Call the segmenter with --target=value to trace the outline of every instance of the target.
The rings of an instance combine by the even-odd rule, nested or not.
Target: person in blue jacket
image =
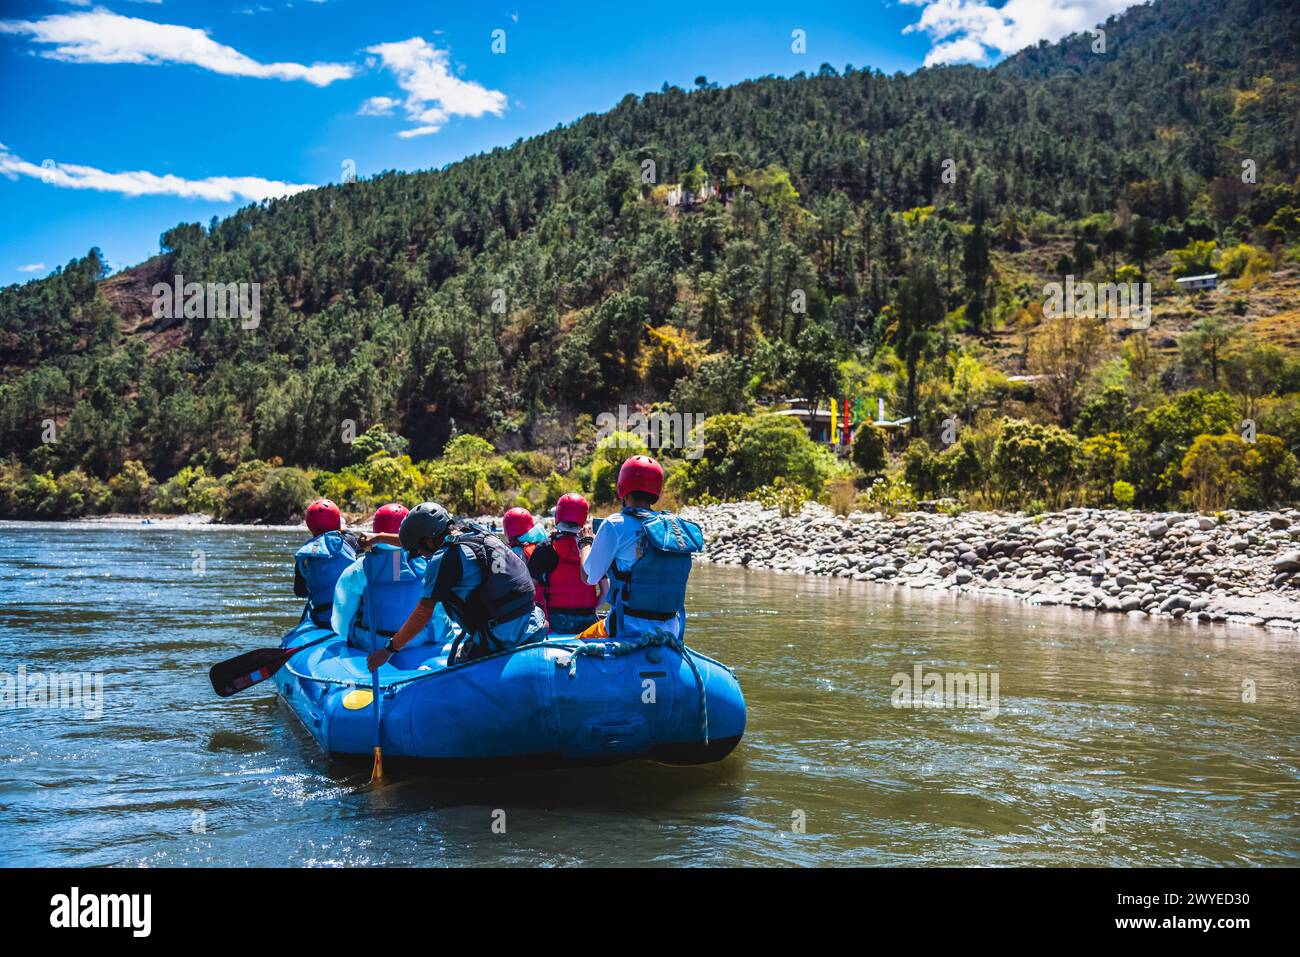
[[[342,574],[356,559],[356,539],[342,530],[342,517],[337,505],[327,499],[317,499],[306,508],[305,521],[312,538],[295,552],[295,595],[307,599],[309,615],[316,627],[329,628],[335,585]]]
[[[368,666],[374,671],[423,631],[433,616],[436,604],[442,603],[450,617],[461,630],[463,639],[454,645],[448,663],[467,661],[546,637],[546,619],[534,600],[534,584],[522,559],[497,536],[474,531],[453,534],[451,516],[438,504],[426,501],[409,512],[399,528],[398,542],[409,552],[428,559],[420,601],[406,622],[386,644],[369,655]]]
[[[347,636],[349,645],[369,652],[381,647],[404,623],[420,599],[427,562],[422,556],[409,556],[399,547],[375,538],[396,534],[408,510],[400,503],[388,503],[377,510],[372,522],[372,534],[361,536],[362,547],[368,550],[342,573],[335,587],[331,620],[332,630],[337,634]],[[415,645],[444,644],[453,628],[440,605],[428,628],[408,644]]]

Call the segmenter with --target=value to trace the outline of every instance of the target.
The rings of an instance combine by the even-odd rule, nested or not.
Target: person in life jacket
[[[623,508],[603,522],[582,565],[585,582],[595,583],[608,574],[611,583],[610,610],[604,622],[606,634],[625,639],[657,634],[674,640],[682,637],[685,623],[684,600],[693,554],[703,549],[703,534],[698,525],[654,508],[662,493],[665,475],[660,463],[645,455],[628,457],[619,470],[615,493]]]
[[[556,527],[548,541],[535,547],[528,560],[529,572],[538,583],[551,634],[578,635],[597,621],[596,609],[603,598],[606,582],[602,582],[602,587],[587,584],[583,577],[582,564],[592,545],[593,539],[588,525],[589,503],[579,493],[567,493],[559,498],[555,510]]]
[[[317,499],[306,508],[305,521],[312,538],[295,552],[295,595],[307,599],[309,613],[314,624],[322,628],[329,628],[335,586],[340,576],[356,559],[356,539],[342,530],[342,516],[336,504],[326,499]]]
[[[528,546],[534,546],[547,540],[547,532],[536,520],[529,510],[521,507],[515,507],[506,511],[502,524],[507,543],[525,562],[534,550]]]
[[[438,504],[426,501],[409,512],[399,527],[398,542],[408,552],[428,559],[419,603],[393,637],[368,656],[368,666],[374,671],[427,627],[439,602],[463,633],[453,646],[449,661],[465,661],[511,648],[545,636],[546,620],[534,601],[534,584],[523,561],[497,536],[473,531],[454,533],[451,516]]]
[[[502,524],[507,543],[516,554],[527,564],[538,545],[548,540],[546,532],[527,509],[520,507],[513,507],[504,514]],[[534,600],[536,604],[544,608],[544,600],[540,583],[535,588]]]
[[[342,573],[335,587],[330,625],[337,635],[346,635],[349,645],[371,652],[393,636],[410,615],[419,601],[427,561],[421,556],[410,557],[402,548],[362,535],[361,544],[369,549]],[[409,509],[398,503],[390,503],[377,510],[372,522],[372,535],[396,535]],[[442,645],[452,627],[443,608],[439,605],[428,627],[408,645]]]

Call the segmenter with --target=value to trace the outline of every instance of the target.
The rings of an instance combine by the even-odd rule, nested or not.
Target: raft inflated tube
[[[630,648],[614,642],[581,642],[574,637],[550,637],[546,641],[447,667],[449,645],[404,648],[379,669],[379,745],[388,764],[418,763],[434,773],[481,774],[518,769],[608,764],[642,757],[676,764],[701,764],[723,759],[735,748],[745,729],[746,709],[739,682],[730,668],[689,648],[658,645]],[[274,675],[278,692],[329,756],[356,762],[372,760],[375,746],[374,703],[365,654],[336,635],[295,655]],[[330,636],[307,620],[286,634],[281,646],[291,648]]]

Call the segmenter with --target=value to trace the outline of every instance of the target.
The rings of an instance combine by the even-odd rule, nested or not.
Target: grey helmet
[[[424,502],[411,509],[401,523],[398,534],[402,547],[411,552],[419,551],[420,542],[426,538],[439,539],[451,528],[452,518],[442,506],[433,502]]]

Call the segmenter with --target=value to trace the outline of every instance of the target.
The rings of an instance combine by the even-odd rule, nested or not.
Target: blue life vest
[[[295,561],[299,572],[306,583],[312,620],[320,627],[329,628],[329,617],[333,601],[334,588],[340,576],[356,559],[356,554],[338,530],[323,533],[304,544],[295,554]]]
[[[612,590],[610,597],[614,628],[611,633],[618,633],[621,619],[626,615],[650,620],[667,621],[684,612],[684,601],[693,554],[703,550],[704,540],[699,525],[666,512],[657,512],[647,509],[624,508],[622,512],[625,519],[637,523],[637,560],[627,571],[620,571],[613,565],[610,570]]]
[[[404,549],[379,545],[363,557],[362,566],[366,579],[366,585],[349,636],[349,644],[370,651],[377,650],[402,627],[421,598],[426,560],[419,557],[409,559]]]

